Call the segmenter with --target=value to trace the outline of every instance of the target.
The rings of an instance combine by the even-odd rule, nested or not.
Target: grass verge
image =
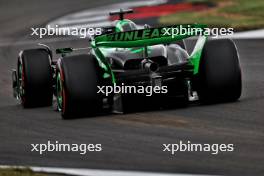
[[[37,173],[33,172],[31,169],[25,168],[24,169],[18,168],[1,168],[0,171],[0,176],[49,176],[45,174]]]
[[[199,23],[206,24],[210,27],[231,27],[238,31],[254,29],[264,28],[264,0],[188,0],[189,2],[210,3],[215,4],[215,6],[202,11],[177,13],[161,17],[159,20],[160,24],[165,25],[172,24],[195,23]]]

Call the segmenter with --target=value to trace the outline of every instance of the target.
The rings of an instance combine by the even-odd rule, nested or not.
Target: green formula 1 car
[[[55,51],[63,56],[55,60],[48,46],[42,45],[38,48],[24,50],[20,52],[17,64],[17,70],[13,70],[12,78],[13,82],[14,96],[21,101],[21,104],[25,107],[51,106],[53,102],[53,98],[56,97],[56,107],[62,114],[62,118],[71,118],[80,115],[94,115],[99,113],[106,109],[119,112],[125,112],[137,105],[141,107],[150,106],[173,106],[177,104],[187,105],[189,101],[199,99],[200,102],[205,103],[226,102],[235,101],[241,96],[241,73],[238,53],[235,45],[230,39],[208,40],[206,36],[199,36],[194,47],[188,53],[185,45],[186,39],[194,34],[170,36],[167,28],[176,28],[180,25],[169,27],[152,28],[146,25],[142,29],[130,20],[123,18],[125,13],[131,13],[133,10],[121,10],[116,12],[111,12],[110,15],[119,15],[120,19],[115,21],[113,27],[106,27],[102,35],[91,37],[90,44],[87,54],[73,54],[76,49],[70,48],[64,48],[58,49]],[[142,90],[135,93],[129,93],[118,90],[118,92],[113,91],[116,86],[122,87],[127,86],[134,86],[133,88],[141,88]],[[150,96],[146,96],[145,87],[151,87],[155,90],[166,88],[163,93],[155,93]],[[203,29],[205,25],[191,24],[187,27]]]

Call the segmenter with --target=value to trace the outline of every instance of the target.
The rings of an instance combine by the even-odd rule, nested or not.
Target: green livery
[[[210,103],[235,101],[240,97],[242,88],[241,73],[238,55],[235,44],[230,39],[208,40],[208,36],[204,32],[207,26],[203,24],[186,24],[161,27],[139,26],[132,21],[124,18],[125,14],[134,12],[132,10],[122,10],[109,13],[112,15],[119,15],[119,20],[114,21],[111,27],[102,27],[103,34],[96,36],[91,36],[89,48],[58,48],[55,53],[62,55],[58,59],[54,59],[51,49],[41,43],[39,48],[27,49],[20,52],[17,64],[17,70],[13,70],[12,75],[14,95],[21,103],[25,107],[51,106],[55,96],[57,110],[61,112],[64,119],[87,115],[92,116],[104,111],[109,112],[128,112],[135,106],[143,107],[147,106],[174,107],[178,101],[184,107],[194,100],[203,103]],[[87,54],[75,54],[75,50],[88,49]],[[138,90],[133,93],[124,91],[128,87],[132,90]]]

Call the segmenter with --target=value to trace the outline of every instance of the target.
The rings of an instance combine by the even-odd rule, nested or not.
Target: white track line
[[[133,1],[120,3],[112,4],[107,6],[103,6],[87,10],[85,10],[75,13],[67,15],[61,18],[77,18],[90,17],[95,15],[99,15],[103,13],[106,15],[108,15],[109,11],[112,10],[117,10],[120,8],[131,8],[141,6],[149,6],[163,4],[167,2],[167,0],[147,0],[143,1]],[[101,11],[99,10],[103,10],[103,12]]]
[[[258,29],[260,30],[256,30],[241,32],[237,32],[233,34],[235,35],[231,35],[230,38],[237,39],[263,39],[264,37],[264,29]]]
[[[107,21],[109,17],[108,15],[100,15],[102,16],[97,16],[90,18],[89,17],[85,18],[73,19],[68,19],[67,21],[63,20],[65,21],[59,21],[58,20],[57,25],[61,26],[62,25],[66,25],[64,24],[68,25],[81,23],[85,23],[83,24],[87,23],[99,21]]]
[[[97,22],[86,24],[66,25],[61,26],[61,28],[65,27],[72,28],[78,28],[76,29],[85,28],[93,28],[106,26],[110,26],[112,23],[109,21],[104,21],[100,22]]]
[[[125,9],[130,8],[141,6],[146,6],[162,4],[167,2],[167,0],[147,0],[143,1],[135,1],[119,3],[109,5],[95,8],[82,11],[70,14],[59,18],[47,24],[51,26],[52,27],[56,27],[54,26],[58,25],[58,27],[66,27],[64,26],[71,27],[75,27],[79,28],[84,27],[101,27],[107,25],[107,26],[111,25],[111,21],[109,19],[109,12],[115,10],[117,10],[121,8]]]
[[[28,166],[30,167],[18,166],[0,166],[0,168],[29,168],[35,172],[53,173],[56,174],[64,174],[78,176],[210,176],[208,175],[186,174],[162,173],[160,172],[149,172],[131,171],[111,170],[88,169],[65,168],[47,167],[36,167]]]

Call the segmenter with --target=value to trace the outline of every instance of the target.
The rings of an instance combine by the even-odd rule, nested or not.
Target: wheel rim
[[[18,95],[20,99],[23,104],[25,103],[25,96],[24,98],[25,92],[25,76],[23,64],[20,62],[19,65],[18,84]]]
[[[63,103],[63,90],[61,77],[59,72],[57,75],[56,91],[57,95],[57,109],[60,111],[62,111]]]

